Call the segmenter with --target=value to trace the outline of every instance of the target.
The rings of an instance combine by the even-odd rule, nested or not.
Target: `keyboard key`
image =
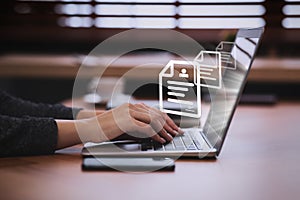
[[[197,149],[201,150],[202,148],[202,146],[200,142],[196,139],[194,141],[193,139],[195,146],[196,144]]]
[[[165,145],[164,146],[165,150],[169,150],[167,151],[171,150],[175,150],[173,145],[171,141],[170,143],[169,143]]]
[[[176,138],[175,140],[175,137],[173,141],[174,141],[175,150],[181,151],[186,150],[185,146],[183,142],[180,137]]]
[[[143,151],[152,150],[153,148],[153,144],[152,140],[146,140],[148,141],[143,141],[141,144],[141,150]]]
[[[197,150],[196,146],[194,144],[190,144],[187,148],[187,150]]]
[[[197,148],[197,149],[201,150],[199,149],[202,149],[202,146],[200,141],[198,140],[200,139],[196,139],[199,137],[200,132],[193,132],[190,134],[193,141]]]
[[[176,146],[174,150],[179,151],[183,151],[187,149],[183,146]]]
[[[197,132],[188,132],[183,135],[178,136],[174,137],[172,141],[166,144],[162,144],[158,142],[151,140],[151,143],[146,143],[142,145],[142,150],[146,151],[150,149],[152,150],[159,151],[175,151],[194,150],[201,150],[202,148],[201,141],[196,138],[200,137],[196,134],[200,134]]]
[[[182,139],[186,147],[191,146],[189,145],[193,144],[193,142],[189,136],[187,135],[183,136],[182,135]]]
[[[154,140],[153,145],[154,150],[163,150],[163,145],[160,143],[155,141]]]
[[[184,147],[184,144],[182,140],[181,141],[181,137],[174,137],[173,140],[175,147],[176,148]]]
[[[148,150],[145,143],[142,143],[141,146],[141,150],[143,151],[147,151]]]

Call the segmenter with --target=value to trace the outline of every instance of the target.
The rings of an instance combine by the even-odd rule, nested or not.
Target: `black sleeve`
[[[27,115],[35,117],[51,117],[57,119],[73,119],[73,116],[76,116],[81,109],[77,108],[72,108],[66,107],[60,104],[56,104],[52,105],[49,104],[35,103],[28,101],[27,101],[11,96],[5,92],[1,91],[0,92],[0,115],[4,115],[16,117],[21,117]]]
[[[57,141],[57,136],[58,130],[56,122],[53,118],[43,118],[27,117],[19,118],[7,116],[0,115],[0,157],[15,156],[34,155],[51,154],[55,152]]]

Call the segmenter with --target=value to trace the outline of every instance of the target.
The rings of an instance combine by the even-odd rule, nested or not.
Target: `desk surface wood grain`
[[[70,199],[74,200],[91,199],[135,199],[139,200],[156,199],[193,199],[197,200],[204,199],[234,199],[253,200],[262,199],[266,200],[299,199],[300,195],[299,187],[300,183],[300,125],[299,121],[300,113],[300,103],[294,102],[286,102],[271,106],[239,106],[233,120],[222,152],[216,160],[177,160],[175,172],[130,173],[114,172],[81,172],[81,164],[82,160],[80,154],[81,146],[76,146],[58,151],[55,155],[45,156],[6,158],[0,158],[0,199],[24,199],[37,200]]]
[[[168,61],[177,58],[168,54],[157,54],[126,56],[116,59],[111,56],[104,56],[100,58],[96,57],[91,57],[84,61],[86,57],[82,55],[29,55],[9,54],[0,56],[0,77],[12,77],[39,78],[43,77],[52,78],[75,78],[80,70],[81,77],[92,77],[96,75],[115,77],[128,76],[132,76],[135,78],[146,78],[153,79],[153,77],[157,77],[160,71]],[[254,62],[248,78],[250,81],[271,82],[300,82],[300,59],[294,58],[257,58]],[[82,67],[81,63],[85,63],[85,67]],[[106,66],[109,62],[109,67]]]

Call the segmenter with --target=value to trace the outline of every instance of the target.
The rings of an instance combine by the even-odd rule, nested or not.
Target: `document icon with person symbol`
[[[193,61],[187,61],[171,60],[162,70],[159,75],[159,106],[161,111],[172,114],[196,118],[200,118],[201,114],[201,102],[200,85],[196,83],[200,83],[200,77],[198,71],[198,63]],[[175,108],[179,106],[180,109],[169,109],[173,107]],[[170,104],[174,104],[174,106],[170,106]],[[168,104],[168,106],[165,105]]]

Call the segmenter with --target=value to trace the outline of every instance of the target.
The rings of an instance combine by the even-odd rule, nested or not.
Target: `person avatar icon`
[[[189,74],[188,76],[187,71],[184,67],[183,69],[182,67],[181,72],[179,75],[179,77],[184,78],[189,78]]]

